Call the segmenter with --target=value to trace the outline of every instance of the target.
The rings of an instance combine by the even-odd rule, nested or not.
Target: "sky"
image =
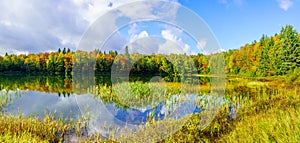
[[[191,27],[203,31],[208,28],[212,34],[222,50],[236,49],[245,44],[259,39],[264,34],[270,36],[280,32],[280,28],[288,24],[293,25],[296,30],[300,31],[300,21],[299,17],[300,9],[300,0],[171,0],[179,5],[171,7],[166,5],[159,5],[152,2],[142,1],[139,5],[128,8],[118,9],[137,0],[64,0],[60,1],[48,0],[30,0],[26,1],[20,0],[12,0],[10,1],[0,1],[0,55],[4,55],[6,52],[10,54],[22,54],[57,51],[60,48],[66,47],[75,50],[79,48],[85,34],[89,33],[89,28],[100,19],[103,15],[112,14],[112,18],[108,17],[102,23],[103,32],[102,36],[111,34],[105,44],[113,47],[123,47],[128,43],[134,47],[141,47],[141,43],[147,43],[152,44],[157,47],[157,50],[163,53],[171,51],[168,48],[176,45],[182,47],[182,51],[186,53],[195,54],[202,52],[201,48],[212,46],[207,38],[200,38],[202,35],[194,36],[192,30],[187,30],[173,25],[160,22],[142,22],[132,23],[121,27],[118,23],[124,23],[125,19],[121,19],[116,16],[116,12],[126,18],[136,19],[146,17],[154,19],[158,17],[166,19],[172,23],[178,19],[182,18],[183,23],[197,23],[197,20],[189,18],[185,14],[180,14],[182,7],[187,8],[192,13],[198,15],[198,20],[201,19],[204,25]],[[156,36],[167,40],[164,41],[156,40]],[[118,31],[112,32],[112,30],[118,28]]]

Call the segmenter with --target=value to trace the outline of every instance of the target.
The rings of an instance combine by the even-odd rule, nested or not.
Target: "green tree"
[[[293,70],[298,67],[300,66],[300,40],[298,37],[298,33],[293,28],[291,25],[287,25],[286,27],[282,28],[280,35],[282,40],[281,46],[280,59],[280,64],[278,70],[279,75],[286,74],[288,71]]]
[[[64,46],[63,50],[63,54],[67,53],[66,52],[66,48]]]
[[[269,56],[268,52],[269,54],[270,47],[273,43],[272,39],[270,39],[263,47],[259,65],[259,72],[261,76],[267,76],[269,72],[270,68],[269,62],[270,62]]]

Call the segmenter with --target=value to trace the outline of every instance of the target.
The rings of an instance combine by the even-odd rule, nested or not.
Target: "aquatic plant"
[[[297,83],[289,84],[269,80],[267,85],[263,82],[264,86],[255,86],[247,87],[248,82],[257,82],[252,79],[239,79],[226,85],[225,104],[221,106],[220,110],[209,125],[204,128],[200,127],[203,120],[203,113],[197,114],[187,115],[177,120],[148,120],[145,127],[139,129],[148,133],[146,134],[139,132],[128,132],[122,136],[117,139],[125,142],[134,141],[147,141],[151,142],[158,138],[161,138],[160,142],[298,142],[300,139],[300,118],[299,114],[300,108],[300,88]],[[15,116],[1,113],[0,118],[0,141],[21,142],[27,140],[34,142],[58,142],[64,140],[63,136],[67,134],[68,129],[74,128],[77,136],[81,136],[84,127],[83,120],[72,120],[72,125],[62,120],[55,120],[52,116],[47,117],[43,120],[37,119],[33,117],[23,117],[19,115]],[[118,136],[115,133],[117,129],[110,129],[111,136],[107,138],[103,138],[101,134],[88,134],[85,139],[80,141],[89,142],[114,142]],[[90,87],[91,92],[99,91],[99,97],[115,98],[113,92],[109,86]],[[131,101],[135,98],[138,102],[139,96],[143,98],[152,96],[145,91],[138,92],[130,96],[118,97],[127,102]],[[181,88],[180,84],[165,83],[167,90],[179,92]],[[187,122],[177,130],[174,129],[174,124],[188,118]],[[151,85],[138,85],[144,83],[131,83],[135,88],[146,89]],[[235,109],[235,118],[229,118],[231,113],[229,107]],[[163,128],[167,131],[159,134],[157,130]],[[201,104],[208,101],[202,100],[195,104]],[[210,85],[200,86],[203,87],[208,90]],[[161,86],[161,84],[157,83],[153,86]],[[195,86],[189,88],[200,88]],[[113,100],[107,100],[110,102]]]

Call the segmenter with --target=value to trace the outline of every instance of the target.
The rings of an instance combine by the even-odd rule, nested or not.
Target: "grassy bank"
[[[225,99],[234,103],[236,107],[239,106],[236,110],[236,116],[233,120],[229,118],[228,107],[229,102],[224,105],[207,128],[201,130],[202,113],[198,114],[190,115],[190,120],[179,130],[159,142],[299,142],[300,140],[300,87],[297,83],[291,84],[282,83],[275,81],[264,81],[247,79],[233,78],[226,86],[226,90]],[[25,142],[29,141],[34,142],[58,142],[63,140],[62,134],[73,125],[58,120],[54,120],[51,116],[46,117],[43,121],[31,117],[13,116],[7,116],[0,114],[0,142]],[[161,83],[156,83],[154,87],[149,87],[139,83],[131,84],[134,88],[140,88],[142,92],[134,93],[135,97],[124,96],[122,100],[133,104],[135,103],[131,101],[138,101],[138,97],[151,98],[155,98],[156,92],[153,96],[149,93],[152,89],[156,89],[158,93],[169,89],[175,93],[180,92],[181,84]],[[132,140],[131,135],[123,137],[123,141],[143,141],[144,138],[153,139],[157,138],[162,135],[154,132],[151,134],[145,134],[149,136],[143,136],[144,134],[139,134]],[[148,132],[155,131],[156,125],[172,126],[175,121],[150,121],[146,127]],[[122,99],[116,95],[111,94],[109,87],[95,87],[94,90],[99,93],[101,98],[110,98],[115,95],[118,99]],[[101,139],[100,135],[93,135],[84,140],[86,142],[112,142],[114,141]],[[200,86],[200,92],[209,92],[210,88],[210,84]],[[194,87],[190,87],[187,91],[194,91]],[[157,88],[162,84],[167,88]],[[116,88],[123,88],[119,84]],[[74,122],[73,126],[79,124]],[[120,90],[120,92],[125,92],[125,90]],[[143,93],[142,96],[138,94]]]
[[[54,142],[58,142],[63,141],[63,136],[62,136],[66,130],[70,127],[70,125],[60,120],[60,121],[55,120],[50,116],[45,116],[43,121],[33,117],[23,117],[20,115],[16,116],[12,115],[6,115],[3,113],[1,113],[0,118],[0,142]]]

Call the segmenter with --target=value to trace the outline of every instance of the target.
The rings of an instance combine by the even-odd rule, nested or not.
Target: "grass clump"
[[[31,116],[29,117],[24,117],[19,114],[18,116],[12,115],[7,115],[4,113],[0,113],[0,141],[5,139],[5,142],[21,142],[25,141],[38,142],[58,142],[63,140],[63,135],[64,133],[70,126],[62,121],[58,121],[54,120],[54,117],[47,115],[45,116],[43,121],[37,118]]]
[[[300,116],[299,112],[300,110],[299,105],[296,109],[291,107],[284,109],[278,109],[274,108],[270,110],[262,112],[258,114],[251,116],[245,116],[241,121],[234,124],[235,126],[231,132],[219,139],[219,141],[224,142],[282,142],[296,142],[300,141]]]
[[[19,135],[15,133],[7,132],[7,133],[0,135],[0,142],[13,143],[29,143],[27,142],[34,143],[45,143],[49,142],[49,141],[41,139],[40,137],[34,136],[32,134],[26,133],[26,132]]]

